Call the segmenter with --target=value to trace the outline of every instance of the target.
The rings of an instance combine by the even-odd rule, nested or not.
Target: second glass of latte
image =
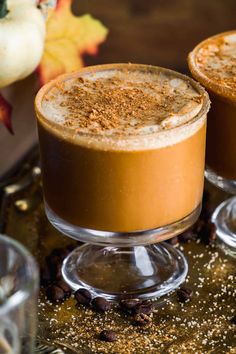
[[[190,70],[194,78],[198,80],[209,92],[212,104],[209,114],[207,136],[206,159],[206,176],[208,180],[218,187],[235,195],[236,193],[236,31],[231,31],[211,37],[198,44],[189,55],[188,60]],[[236,197],[233,197],[220,204],[214,213],[212,219],[216,226],[218,235],[225,245],[228,245],[232,252],[236,255]]]
[[[188,77],[167,69],[146,65],[124,64],[112,64],[85,68],[76,73],[64,75],[44,86],[37,95],[36,104],[46,213],[50,222],[62,232],[76,239],[88,243],[74,250],[63,263],[63,276],[73,289],[84,287],[96,294],[101,294],[110,299],[118,299],[124,296],[134,296],[143,298],[158,297],[177,287],[185,279],[187,272],[187,263],[182,253],[170,245],[162,241],[182,232],[196,221],[200,212],[204,178],[206,118],[209,107],[208,93],[197,83]]]

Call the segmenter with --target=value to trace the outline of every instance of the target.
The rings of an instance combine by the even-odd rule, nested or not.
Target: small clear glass
[[[19,243],[3,235],[0,235],[0,354],[34,354],[36,333],[37,317],[37,304],[38,282],[38,270],[35,261],[29,252]]]
[[[207,144],[206,149],[206,166],[205,175],[208,181],[217,187],[236,196],[236,91],[228,87],[221,84],[214,79],[214,75],[207,77],[198,66],[196,58],[197,54],[208,41],[221,39],[225,38],[236,43],[236,31],[229,31],[209,38],[198,44],[189,55],[188,60],[190,70],[194,78],[200,82],[207,90],[210,96],[211,102],[211,108],[208,114]],[[236,197],[234,196],[223,202],[216,208],[212,216],[212,220],[216,226],[218,236],[224,249],[232,255],[236,255]]]
[[[209,107],[209,99],[205,90],[196,82],[185,76],[167,69],[137,64],[112,64],[85,68],[80,72],[64,75],[44,86],[37,95],[35,105],[37,117],[46,215],[53,226],[63,233],[86,244],[74,250],[63,263],[62,274],[67,283],[75,290],[81,287],[89,289],[94,295],[101,295],[113,301],[125,297],[153,298],[161,296],[176,288],[184,281],[188,271],[188,264],[183,254],[177,249],[164,241],[182,232],[194,224],[200,214],[204,179],[206,118]],[[47,118],[42,108],[44,97],[48,97],[48,92],[62,81],[97,73],[123,69],[148,71],[154,75],[161,71],[187,81],[203,96],[203,103],[199,112],[186,124],[167,130],[140,136],[133,135],[123,138],[114,134],[109,136],[109,142],[100,134],[84,134],[80,132],[75,134],[72,130]],[[141,141],[157,143],[166,139],[166,134],[172,138],[180,136],[186,128],[192,133],[177,143],[171,143],[171,148],[145,148],[137,151],[121,150],[113,151],[111,147],[117,144],[137,146]],[[112,145],[97,149],[97,143],[101,141]],[[175,214],[165,222],[164,215]],[[129,225],[131,220],[135,220],[130,228],[125,228],[125,223]]]

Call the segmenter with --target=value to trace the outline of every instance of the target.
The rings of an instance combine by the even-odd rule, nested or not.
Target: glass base
[[[196,222],[201,212],[201,204],[190,214],[180,220],[168,225],[154,229],[130,232],[123,232],[125,233],[117,232],[102,231],[83,228],[69,223],[60,217],[45,203],[45,211],[48,219],[53,226],[62,233],[81,242],[97,245],[102,245],[106,246],[110,245],[114,245],[118,247],[125,247],[141,245],[148,245],[163,241],[173,237],[183,232]]]
[[[75,249],[65,260],[61,271],[66,282],[75,290],[81,287],[88,289],[94,296],[102,296],[110,300],[119,300],[125,298],[139,298],[146,299],[155,297],[156,298],[168,293],[176,288],[184,281],[188,271],[188,266],[184,256],[179,250],[168,244],[163,242],[155,245],[144,246],[124,247],[109,246],[105,247],[86,244]]]
[[[188,266],[184,255],[178,250],[169,244],[161,241],[171,238],[181,233],[194,224],[200,214],[201,208],[201,203],[193,212],[177,222],[154,229],[132,232],[123,233],[102,231],[82,228],[68,223],[64,220],[60,218],[45,204],[47,217],[56,229],[65,234],[79,241],[86,243],[73,251],[65,260],[61,271],[66,282],[75,290],[81,287],[88,289],[94,296],[99,295],[105,297],[110,300],[118,300],[125,297],[152,298],[157,298],[177,288],[185,279],[188,270]]]
[[[222,242],[225,248],[226,245],[229,253],[236,256],[236,197],[233,197],[223,202],[217,207],[212,216],[212,222],[214,222],[216,226],[217,234],[219,238]]]
[[[235,180],[231,180],[224,177],[218,175],[211,169],[207,166],[205,172],[205,176],[208,181],[217,187],[225,191],[226,192],[233,194],[236,194],[236,182]]]

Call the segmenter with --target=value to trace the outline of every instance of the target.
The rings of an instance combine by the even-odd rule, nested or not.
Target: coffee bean
[[[69,253],[70,253],[78,246],[75,244],[71,244],[66,247]],[[81,244],[80,241],[79,243]]]
[[[176,235],[175,237],[171,237],[173,238],[167,240],[167,242],[173,246],[177,245],[179,242],[178,238]]]
[[[59,264],[61,264],[62,263],[60,257],[58,255],[54,254],[51,254],[45,258],[47,264],[49,268],[52,266]]]
[[[66,248],[56,248],[52,251],[51,256],[55,256],[59,257],[60,261],[63,261],[68,255],[70,253],[68,249]]]
[[[140,304],[136,305],[134,309],[134,313],[139,314],[144,314],[148,315],[152,313],[154,309],[154,308],[153,304],[149,301],[142,301]]]
[[[71,290],[70,286],[65,282],[65,281],[61,280],[57,282],[56,283],[55,285],[59,287],[64,291],[65,295],[66,296],[70,296],[72,291]]]
[[[62,276],[61,271],[62,262],[59,256],[57,255],[53,255],[53,254],[46,257],[46,263],[50,271],[51,276],[52,280],[60,280]]]
[[[135,298],[133,299],[127,299],[121,300],[119,305],[120,305],[121,310],[127,313],[131,313],[133,312],[135,307],[142,302],[141,301],[141,300]]]
[[[44,286],[48,286],[52,281],[51,276],[51,274],[48,267],[46,266],[40,270],[40,285]]]
[[[196,223],[194,224],[193,229],[195,234],[198,235],[201,231],[204,226],[205,226],[205,222],[203,220],[199,219],[198,219]]]
[[[195,239],[196,239],[197,236],[196,235],[193,231],[194,230],[189,229],[191,230],[188,230],[179,235],[179,241],[182,243],[186,243],[190,242]]]
[[[231,321],[230,319],[231,323],[235,324],[236,326],[236,315],[234,315],[231,319]]]
[[[62,274],[61,269],[62,265],[60,264],[55,265],[53,268],[52,266],[51,272],[52,278],[55,280],[60,280],[62,278]]]
[[[55,302],[64,300],[65,296],[65,294],[63,290],[59,287],[55,285],[52,285],[47,288],[46,293],[47,296],[50,301]]]
[[[214,223],[210,222],[206,224],[202,227],[202,228],[199,234],[199,236],[202,242],[206,244],[213,244],[216,240],[216,227]]]
[[[113,342],[117,340],[117,334],[112,330],[103,330],[100,334],[100,339],[104,341],[111,342]]]
[[[193,291],[191,289],[185,288],[182,288],[178,289],[176,293],[177,293],[178,299],[179,301],[183,303],[190,299],[192,297]]]
[[[104,298],[102,297],[97,297],[92,300],[92,305],[95,309],[96,310],[100,312],[105,312],[110,310],[111,308],[111,303]]]
[[[141,314],[137,314],[134,316],[134,320],[135,324],[139,325],[140,326],[147,327],[151,326],[152,322],[152,318],[146,314],[140,313]]]
[[[203,199],[202,197],[203,203],[204,204],[206,203],[209,202],[210,198],[210,193],[205,189],[204,188],[203,195]]]
[[[75,293],[75,299],[77,300],[78,304],[87,305],[89,305],[91,301],[92,297],[90,292],[86,289],[84,288],[80,288],[82,289],[78,289]]]
[[[206,222],[209,222],[211,218],[212,214],[214,210],[212,205],[211,205],[209,201],[205,201],[207,202],[204,202],[202,206],[202,210],[200,215],[200,219]]]
[[[208,224],[209,230],[209,241],[210,243],[214,243],[216,241],[217,237],[216,228],[215,224],[211,222],[211,223]]]

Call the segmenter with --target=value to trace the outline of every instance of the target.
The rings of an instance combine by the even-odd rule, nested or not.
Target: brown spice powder
[[[145,124],[147,114],[152,118],[159,107],[156,97],[152,97],[151,95],[146,93],[141,89],[133,87],[126,88],[122,88],[122,83],[119,79],[105,80],[100,79],[95,81],[89,81],[79,77],[78,82],[84,85],[75,85],[65,92],[65,101],[60,105],[67,107],[68,114],[64,125],[76,128],[90,128],[90,131],[96,132],[118,128],[122,124],[126,130],[129,126],[134,127],[133,119],[135,118],[136,126],[139,127]]]
[[[212,79],[222,86],[226,86],[231,89],[236,90],[236,43],[230,45],[224,38],[220,37],[221,38],[215,38],[208,42],[201,48],[197,54],[196,59],[198,65],[206,76]]]
[[[46,96],[45,100],[50,106],[50,101],[53,106],[60,111],[59,105],[61,107],[64,120],[62,124],[66,127],[73,129],[76,133],[83,132],[99,134],[102,133],[124,135],[139,135],[141,131],[151,133],[155,128],[166,129],[168,128],[161,123],[167,118],[180,113],[180,115],[187,113],[184,109],[191,110],[190,101],[193,107],[202,102],[202,97],[192,86],[190,82],[171,75],[154,75],[150,77],[150,73],[145,74],[141,80],[139,72],[123,71],[111,77],[101,77],[95,78],[78,77],[71,82],[58,82]],[[142,129],[148,127],[148,129]]]
[[[56,88],[63,94],[63,99],[60,106],[66,109],[66,113],[64,125],[78,132],[84,129],[86,129],[93,133],[101,133],[105,131],[119,130],[119,133],[129,134],[129,132],[133,134],[138,133],[138,129],[150,125],[159,125],[166,117],[176,113],[182,107],[191,100],[195,102],[201,102],[202,97],[187,88],[184,92],[182,88],[170,88],[168,78],[160,84],[158,81],[156,85],[152,82],[138,82],[124,81],[117,76],[110,78],[101,78],[94,80],[90,80],[80,77],[75,80],[70,88],[60,85]]]

